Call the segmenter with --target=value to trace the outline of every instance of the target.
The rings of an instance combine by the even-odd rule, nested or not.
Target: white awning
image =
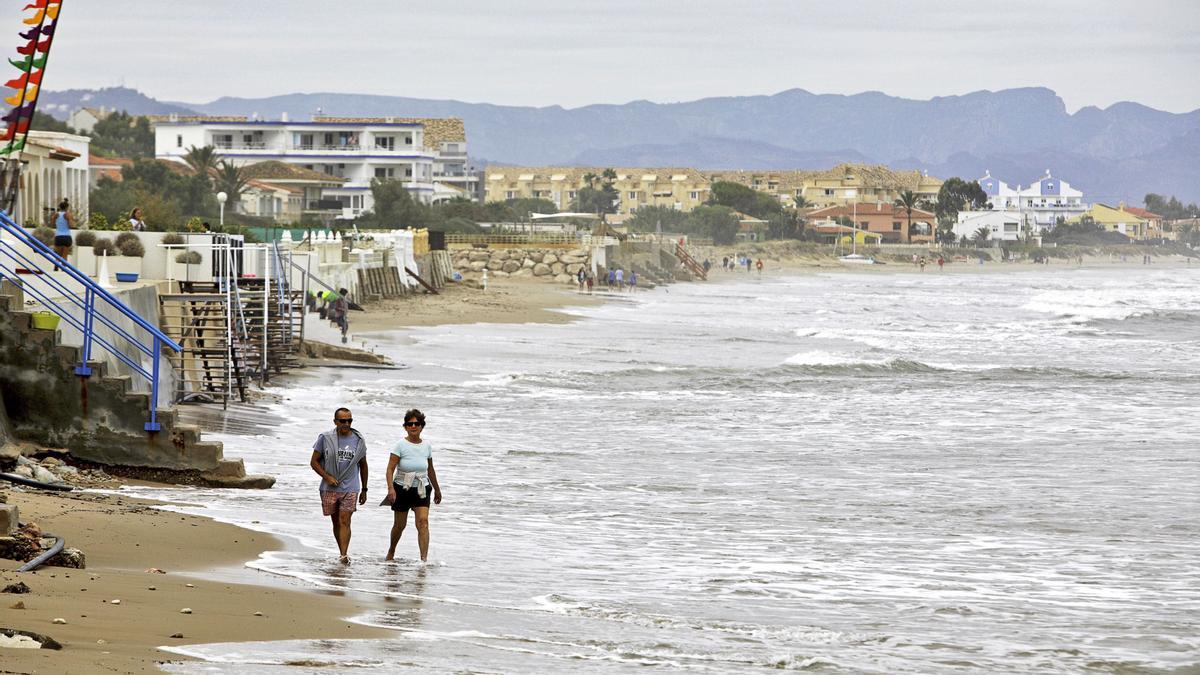
[[[651,174],[642,175],[641,180],[644,182],[655,182],[657,179],[657,175]]]
[[[534,174],[522,174],[518,176],[518,180],[525,181],[530,181],[534,180],[535,176]]]
[[[530,214],[530,218],[533,220],[539,220],[555,218],[576,218],[599,219],[599,215],[592,213],[566,212],[559,212],[561,213],[545,214]]]
[[[566,174],[555,174],[551,176],[551,181],[561,181],[566,180],[567,177]]]

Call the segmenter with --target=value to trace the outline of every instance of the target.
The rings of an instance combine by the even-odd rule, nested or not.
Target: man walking
[[[310,466],[322,479],[320,487],[323,514],[331,518],[334,537],[339,549],[342,564],[349,564],[348,549],[351,536],[351,518],[358,505],[366,502],[368,470],[365,439],[352,427],[353,418],[350,410],[343,407],[336,409],[334,417],[335,429],[322,433],[314,443]]]
[[[329,317],[341,330],[342,343],[347,343],[348,321],[349,302],[347,289],[341,288],[331,303],[328,312]]]

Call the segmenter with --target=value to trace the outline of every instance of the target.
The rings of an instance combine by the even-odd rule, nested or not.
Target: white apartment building
[[[30,131],[25,146],[18,155],[22,163],[20,188],[12,217],[18,223],[43,224],[55,211],[63,199],[69,200],[72,209],[80,220],[85,222],[89,216],[89,137],[61,132]]]
[[[962,211],[958,213],[958,220],[953,227],[953,233],[957,239],[965,236],[969,239],[973,239],[981,227],[988,229],[990,241],[1005,241],[1009,242],[1023,240],[1028,235],[1024,232],[1023,224],[1033,228],[1032,213],[1022,213],[1015,211],[996,211]]]
[[[1039,232],[1050,231],[1060,219],[1065,221],[1080,215],[1088,209],[1081,191],[1072,187],[1067,181],[1053,177],[1047,168],[1045,175],[1023,188],[1019,185],[1014,189],[1003,181],[992,177],[989,170],[977,181],[988,196],[994,211],[1014,211],[1022,215],[1022,221],[1027,222]]]
[[[368,122],[317,118],[309,122],[289,121],[285,115],[281,120],[272,121],[235,117],[205,118],[169,116],[155,120],[155,154],[156,158],[182,161],[191,147],[213,146],[221,159],[240,165],[276,160],[345,180],[339,186],[322,188],[320,199],[303,204],[303,213],[323,218],[352,218],[373,207],[370,185],[375,178],[401,181],[413,197],[427,203],[434,200],[436,188],[434,180],[435,154],[426,147],[424,124],[413,121],[401,121],[395,118],[378,118]]]

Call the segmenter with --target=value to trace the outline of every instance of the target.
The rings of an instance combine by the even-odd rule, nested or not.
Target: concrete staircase
[[[80,348],[60,343],[58,331],[34,328],[31,313],[24,310],[24,299],[20,287],[7,280],[0,284],[0,388],[15,437],[45,446],[68,448],[74,459],[111,468],[117,473],[137,474],[139,470],[173,481],[221,487],[270,488],[275,478],[263,475],[246,475],[242,460],[223,458],[223,443],[202,440],[199,427],[180,423],[175,409],[159,409],[156,415],[162,431],[143,431],[150,407],[149,394],[131,390],[131,376],[108,373],[107,362],[91,361],[92,375],[84,379],[73,373],[80,360]]]

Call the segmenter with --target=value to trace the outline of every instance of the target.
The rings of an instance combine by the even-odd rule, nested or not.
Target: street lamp
[[[218,192],[216,196],[220,206],[220,218],[219,223],[223,228],[224,220],[224,212],[225,204],[227,200],[228,196],[226,192],[222,191]]]

